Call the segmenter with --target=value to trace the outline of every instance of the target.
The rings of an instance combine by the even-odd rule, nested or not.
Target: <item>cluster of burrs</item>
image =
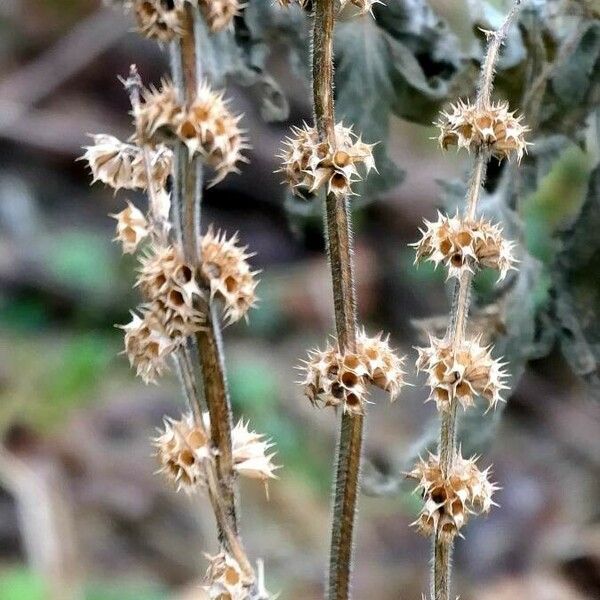
[[[327,194],[332,193],[338,197],[353,195],[352,183],[361,179],[358,166],[362,167],[366,176],[375,167],[372,151],[374,144],[366,144],[352,132],[352,128],[344,126],[339,122],[334,129],[333,143],[328,140],[320,140],[316,128],[306,124],[302,127],[292,127],[292,137],[287,137],[279,157],[282,161],[281,171],[284,175],[286,181],[296,195],[314,194],[320,189],[325,189]]]
[[[313,405],[339,407],[345,412],[363,414],[368,401],[369,385],[373,385],[388,392],[392,400],[396,398],[404,382],[403,360],[390,348],[389,341],[380,334],[374,337],[368,337],[364,331],[359,334],[355,352],[340,352],[338,343],[331,343],[323,350],[316,349],[309,352],[308,358],[299,368],[304,376],[299,383],[304,387],[305,394]]]
[[[487,513],[493,504],[492,493],[499,488],[488,480],[489,468],[482,472],[476,465],[476,457],[464,460],[459,451],[454,458],[451,472],[445,476],[440,464],[439,456],[430,454],[427,460],[421,459],[407,476],[417,481],[417,490],[421,492],[425,499],[424,507],[414,524],[426,537],[437,533],[450,540],[457,535],[471,514]]]
[[[416,262],[422,260],[433,262],[437,266],[442,263],[448,270],[448,277],[459,277],[465,268],[473,273],[476,268],[489,268],[499,271],[499,281],[503,280],[509,271],[514,269],[517,261],[513,255],[514,242],[505,240],[502,235],[502,228],[483,218],[477,219],[467,219],[457,216],[451,217],[438,213],[438,218],[436,222],[424,221],[426,227],[420,230],[422,236],[419,241],[411,245],[416,248]]]
[[[214,33],[232,27],[234,17],[239,14],[242,6],[239,0],[127,0],[124,5],[134,13],[139,32],[146,37],[164,43],[180,37],[185,33],[187,15],[186,10],[187,6],[199,8],[209,30]]]
[[[164,429],[154,441],[157,456],[160,466],[159,472],[163,473],[177,489],[190,493],[207,488],[207,466],[216,459],[215,449],[210,437],[210,421],[208,413],[204,413],[201,425],[191,414],[186,414],[179,420],[165,418]],[[273,444],[262,435],[250,430],[247,423],[240,421],[232,430],[232,452],[235,471],[243,476],[265,482],[275,477],[276,466],[272,462],[274,453],[269,452]]]
[[[515,155],[519,162],[527,150],[528,143],[525,139],[525,134],[530,130],[522,122],[522,116],[515,116],[515,112],[510,112],[507,102],[492,103],[483,106],[478,103],[459,101],[446,112],[442,112],[441,118],[436,124],[440,131],[439,138],[440,146],[445,149],[452,145],[472,151],[482,148],[489,150],[491,154],[500,160],[509,159]]]

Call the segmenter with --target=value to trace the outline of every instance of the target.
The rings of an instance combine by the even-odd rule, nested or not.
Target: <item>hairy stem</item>
[[[336,477],[334,495],[329,574],[327,595],[330,600],[347,600],[350,596],[350,580],[353,552],[353,537],[359,488],[364,416],[342,413],[336,455]],[[326,199],[326,222],[327,244],[333,287],[336,333],[340,352],[353,351],[356,345],[356,309],[352,254],[352,243],[349,208],[347,198],[339,198],[330,193]],[[312,48],[314,114],[316,128],[320,139],[335,147],[335,122],[333,92],[333,58],[334,0],[315,0]]]
[[[465,338],[470,303],[473,272],[465,268],[456,284],[446,338],[452,348],[453,353],[457,352]],[[495,66],[501,46],[509,29],[511,23],[519,8],[520,0],[516,0],[500,28],[495,32],[488,32],[489,43],[481,71],[478,93],[476,103],[483,110],[490,105]],[[433,543],[433,561],[432,593],[434,600],[450,600],[450,588],[453,546],[453,540],[447,536],[436,533]],[[443,477],[447,478],[451,471],[456,452],[457,400],[453,399],[448,410],[441,415],[438,451]],[[469,178],[465,200],[464,218],[470,220],[475,218],[481,190],[485,183],[489,153],[485,148],[480,148],[475,154],[473,166]]]
[[[221,541],[232,554],[237,547],[241,548],[241,542],[237,539],[238,531],[231,435],[232,424],[231,409],[225,371],[219,319],[215,307],[208,301],[205,327],[195,336],[195,345],[190,338],[187,347],[188,364],[192,356],[198,355],[203,386],[204,400],[210,416],[211,440],[216,450],[215,463],[216,467],[215,492],[221,510],[216,514]],[[200,264],[201,233],[201,210],[203,190],[203,165],[198,157],[188,160],[186,147],[180,143],[176,149],[173,186],[174,202],[179,208],[173,212],[179,217],[180,240],[186,261],[198,268]],[[202,72],[201,57],[196,51],[195,36],[199,17],[197,8],[186,6],[185,34],[172,52],[171,61],[174,83],[178,88],[181,99],[189,104],[195,100],[198,83]],[[231,532],[235,538],[234,544],[227,532]],[[195,372],[192,364],[187,365],[191,368],[192,378]]]

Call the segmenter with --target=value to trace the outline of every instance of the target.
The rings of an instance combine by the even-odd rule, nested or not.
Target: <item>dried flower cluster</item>
[[[215,92],[205,80],[199,87],[195,99],[188,107],[180,103],[177,92],[171,82],[163,81],[160,88],[152,87],[144,92],[143,101],[134,113],[143,139],[152,144],[181,140],[186,146],[191,157],[197,154],[215,171],[215,176],[211,183],[212,186],[225,178],[229,173],[238,172],[237,163],[248,160],[241,153],[249,147],[244,132],[238,125],[242,117],[233,115],[227,105],[223,92]]]
[[[209,437],[210,423],[208,413],[204,413],[201,425],[197,423],[192,414],[187,414],[177,421],[165,417],[164,430],[154,441],[161,472],[180,490],[190,493],[206,487],[206,474],[207,462],[214,461],[215,449]],[[266,483],[268,479],[276,478],[274,473],[277,468],[272,461],[275,453],[268,453],[273,445],[264,435],[251,431],[247,425],[241,421],[232,429],[232,443],[234,467],[239,474],[252,479],[258,479]]]
[[[184,4],[183,0],[135,0],[126,3],[128,7],[133,7],[133,10],[139,32],[146,37],[156,40],[163,43],[168,42],[183,34]]]
[[[337,344],[328,344],[325,350],[316,350],[309,352],[309,357],[300,368],[304,375],[300,383],[304,388],[305,394],[314,405],[342,407],[345,412],[363,414],[368,395],[368,384],[374,385],[388,392],[392,400],[395,399],[404,383],[403,359],[398,357],[390,347],[387,339],[380,334],[370,339],[363,331],[357,341],[356,352],[340,352]]]
[[[328,141],[320,141],[316,128],[306,125],[292,128],[293,137],[286,138],[285,144],[279,157],[284,162],[280,171],[284,173],[286,181],[297,195],[316,193],[321,188],[340,197],[352,195],[352,183],[361,179],[357,166],[362,164],[366,175],[375,167],[372,152],[374,144],[366,144],[348,128],[339,123],[335,127],[335,138],[333,147]]]
[[[221,31],[232,26],[234,17],[239,14],[241,7],[239,0],[129,0],[125,3],[128,8],[133,9],[138,30],[144,36],[162,43],[168,42],[185,34],[186,5],[199,8],[209,30],[214,33]]]
[[[483,218],[476,220],[468,220],[458,216],[450,217],[438,213],[437,222],[424,221],[426,229],[420,229],[422,236],[419,241],[411,245],[416,247],[416,261],[425,260],[433,262],[436,267],[441,263],[448,268],[448,277],[459,277],[465,268],[473,272],[475,267],[499,270],[499,281],[503,280],[510,269],[515,269],[516,260],[513,254],[514,242],[505,240],[502,235],[502,228]]]
[[[482,347],[477,340],[464,341],[455,353],[447,340],[430,337],[430,346],[418,349],[419,356],[416,365],[418,370],[426,372],[431,390],[430,399],[435,400],[438,410],[449,410],[453,401],[457,400],[465,409],[473,406],[475,397],[480,396],[487,401],[490,409],[495,407],[501,399],[501,391],[508,388],[504,384],[506,374],[502,369],[503,363],[492,358],[490,347]]]
[[[525,140],[525,134],[530,130],[522,124],[522,116],[516,117],[514,112],[510,112],[507,103],[501,102],[495,104],[491,103],[485,107],[467,102],[460,101],[447,112],[443,112],[440,120],[436,124],[440,130],[439,143],[443,149],[455,144],[459,148],[465,148],[469,151],[486,148],[499,160],[508,159],[516,155],[518,162],[522,159],[528,144]]]
[[[427,460],[420,459],[408,476],[418,482],[416,489],[422,492],[424,499],[424,506],[417,520],[414,524],[423,535],[437,534],[450,539],[457,535],[471,514],[487,513],[493,504],[492,496],[497,487],[488,480],[489,468],[482,472],[475,465],[476,458],[464,459],[459,453],[455,456],[450,473],[444,477],[438,456],[430,454]]]
[[[203,489],[216,518],[219,534],[219,554],[211,557],[206,579],[208,596],[217,600],[267,600],[261,567],[257,578],[247,556],[237,528],[236,483],[238,474],[264,482],[276,478],[271,441],[241,421],[233,428],[222,346],[220,342],[220,320],[212,310],[212,302],[221,302],[227,324],[243,318],[256,302],[256,274],[247,263],[252,254],[238,244],[237,234],[230,238],[210,227],[204,237],[200,236],[203,164],[213,171],[212,185],[238,169],[238,162],[247,162],[241,153],[248,148],[246,137],[222,92],[214,92],[207,81],[202,81],[204,53],[196,51],[207,41],[196,38],[206,30],[213,33],[229,27],[241,8],[239,0],[124,0],[125,6],[133,11],[140,33],[163,43],[181,37],[181,43],[171,44],[175,85],[164,79],[159,87],[145,88],[134,64],[123,82],[131,103],[135,131],[127,144],[110,135],[96,135],[82,158],[88,162],[95,181],[100,180],[116,189],[141,189],[147,191],[148,209],[146,213],[128,201],[126,208],[110,216],[116,220],[116,237],[126,254],[140,253],[140,265],[136,284],[144,299],[124,329],[125,354],[144,383],[154,382],[167,370],[169,357],[175,363],[189,410],[179,420],[165,419],[164,428],[154,442],[161,471],[178,489],[188,493]],[[190,160],[178,160],[175,174],[173,157],[186,156]],[[168,186],[168,176],[173,175],[173,186]]]
[[[225,233],[219,231],[215,232],[212,226],[202,238],[201,245],[201,271],[203,276],[208,282],[211,298],[215,297],[224,302],[224,315],[227,323],[232,323],[247,315],[249,309],[255,306],[257,300],[255,290],[258,284],[256,277],[259,271],[252,271],[246,259],[255,255],[247,252],[247,247],[238,247],[238,237],[236,233],[228,240]]]
[[[122,188],[127,189],[147,189],[148,180],[142,150],[136,145],[122,142],[113,136],[105,134],[99,134],[91,136],[95,144],[85,147],[85,153],[81,158],[88,162],[93,176],[93,182],[100,181],[110,186],[116,191]],[[157,145],[150,153],[151,177],[152,184],[157,188],[163,188],[171,169],[172,157],[172,151],[163,145]]]
[[[119,213],[108,215],[117,220],[115,240],[122,242],[123,253],[128,254],[133,254],[137,249],[139,245],[150,233],[149,225],[147,220],[143,213],[130,202],[127,202],[127,207]]]
[[[203,16],[211,32],[219,32],[232,26],[234,17],[238,15],[243,5],[239,0],[194,0],[194,4],[198,4],[201,10]]]
[[[231,556],[224,551],[215,556],[207,556],[209,564],[205,578],[206,583],[205,590],[210,600],[249,600],[251,597],[251,589],[252,581],[247,578],[243,572],[238,562]]]

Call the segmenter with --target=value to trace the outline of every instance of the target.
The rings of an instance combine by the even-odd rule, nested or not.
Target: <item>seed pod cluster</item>
[[[345,127],[339,122],[335,127],[333,144],[328,141],[320,141],[316,128],[306,125],[292,128],[292,137],[287,137],[279,157],[283,164],[280,170],[284,175],[286,181],[297,195],[313,194],[322,188],[338,197],[345,197],[352,194],[352,183],[361,179],[358,168],[361,164],[366,175],[375,167],[372,151],[374,145],[365,143],[353,133],[351,128]]]
[[[232,556],[225,552],[222,552],[215,556],[207,556],[209,564],[205,577],[204,588],[207,593],[210,600],[251,600],[251,593],[252,581],[248,579],[243,572],[239,564]]]
[[[458,277],[466,269],[474,272],[475,268],[491,268],[499,271],[499,281],[503,280],[510,270],[516,270],[516,260],[513,254],[514,242],[503,239],[501,227],[483,218],[476,220],[468,220],[458,216],[450,217],[438,213],[438,219],[434,222],[424,221],[426,227],[420,230],[422,236],[419,241],[411,245],[416,248],[416,262],[421,260],[432,261],[436,267],[441,263],[448,269],[448,277]]]
[[[100,181],[111,187],[116,191],[120,189],[147,189],[148,181],[142,150],[134,144],[120,142],[117,137],[105,134],[92,135],[93,145],[84,147],[85,153],[80,159],[87,161],[93,176],[93,182]],[[158,145],[150,152],[151,182],[156,189],[164,186],[171,169],[172,153],[169,149],[162,145]]]
[[[205,489],[207,484],[206,474],[207,462],[214,462],[215,452],[210,436],[210,420],[207,412],[199,424],[192,414],[184,414],[180,420],[165,418],[164,429],[154,441],[154,445],[161,472],[180,490],[190,493],[200,489]],[[232,445],[234,468],[236,472],[245,477],[259,480],[265,483],[270,479],[276,478],[275,471],[278,467],[273,462],[274,452],[268,452],[274,446],[265,436],[250,430],[248,424],[241,421],[232,429]]]
[[[508,388],[504,383],[507,376],[500,361],[492,358],[490,347],[482,347],[477,340],[464,341],[454,352],[451,344],[445,340],[431,337],[429,347],[418,348],[417,370],[427,372],[428,384],[431,389],[430,399],[434,400],[438,410],[447,411],[454,400],[458,401],[465,409],[475,405],[475,397],[480,396],[488,403],[488,409],[494,408],[501,399],[501,391]]]
[[[426,535],[438,534],[450,539],[457,535],[471,514],[487,513],[493,504],[492,496],[497,487],[487,479],[490,469],[481,472],[475,464],[476,458],[465,459],[459,454],[455,456],[450,474],[445,477],[438,456],[430,454],[427,460],[421,459],[407,477],[417,481],[417,488],[423,495],[424,505],[418,518],[414,524],[420,532]]]
[[[164,80],[159,88],[152,87],[144,92],[143,101],[135,112],[138,129],[144,140],[152,144],[161,143],[171,144],[176,140],[182,141],[186,146],[191,158],[197,154],[216,172],[211,185],[218,183],[230,173],[239,171],[236,163],[248,161],[241,153],[249,147],[244,132],[239,126],[241,116],[234,115],[230,110],[222,92],[215,92],[205,80],[199,87],[195,97],[189,105],[185,105],[180,102],[176,91],[170,82]]]
[[[520,161],[527,149],[528,143],[525,139],[525,134],[530,130],[522,122],[522,116],[515,117],[515,112],[510,112],[507,103],[501,102],[481,107],[478,103],[460,101],[456,104],[451,106],[448,112],[442,112],[441,118],[436,124],[440,131],[438,140],[442,148],[446,149],[452,145],[472,151],[487,148],[498,160],[509,159],[514,156]]]
[[[388,392],[393,401],[404,384],[403,360],[390,348],[388,340],[380,334],[369,339],[363,331],[358,337],[356,351],[341,353],[337,344],[328,344],[325,350],[317,349],[309,352],[307,360],[299,367],[304,376],[299,383],[303,385],[305,394],[313,405],[340,407],[346,412],[363,415],[368,396],[368,384],[374,385]]]

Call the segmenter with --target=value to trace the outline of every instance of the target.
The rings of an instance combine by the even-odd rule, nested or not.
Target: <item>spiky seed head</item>
[[[387,340],[380,335],[369,338],[363,330],[358,336],[356,352],[341,353],[336,345],[329,344],[324,350],[316,349],[308,353],[308,359],[300,368],[304,375],[300,382],[304,387],[305,394],[314,405],[340,407],[346,412],[357,414],[363,414],[368,395],[368,384],[372,384],[390,393],[392,400],[396,397],[404,383],[404,373],[402,369],[403,359],[398,357],[391,349]]]
[[[243,571],[238,563],[232,556],[224,552],[222,552],[214,556],[206,555],[209,563],[204,582],[204,588],[207,593],[210,600],[251,600],[251,590],[253,582]]]
[[[214,170],[215,175],[209,185],[214,185],[233,172],[239,172],[238,163],[248,161],[241,153],[249,148],[244,131],[238,126],[242,116],[234,115],[229,109],[222,92],[215,92],[206,81],[201,82],[191,105],[187,106],[179,102],[176,89],[169,81],[162,81],[160,88],[151,87],[143,93],[143,101],[135,112],[139,132],[147,143],[163,142],[171,143],[177,138],[186,145],[190,158],[199,154],[205,163]]]
[[[495,269],[499,271],[499,282],[505,278],[509,270],[516,270],[516,260],[513,254],[514,242],[505,240],[502,235],[502,228],[483,218],[476,220],[467,219],[458,216],[450,217],[438,213],[438,219],[434,222],[425,221],[425,228],[421,230],[422,238],[411,246],[415,246],[417,259],[433,262],[436,266],[441,263],[448,268],[448,277],[459,277],[464,270],[472,270],[476,267]]]
[[[449,540],[456,536],[471,514],[487,513],[493,504],[492,495],[499,488],[488,480],[489,469],[481,472],[475,464],[476,458],[464,459],[458,451],[454,457],[448,473],[444,476],[438,455],[430,454],[427,460],[419,459],[413,470],[407,476],[417,481],[416,489],[423,494],[424,505],[417,520],[413,523],[421,533],[428,536],[437,534]]]
[[[195,491],[206,487],[205,463],[213,458],[210,441],[204,424],[197,424],[192,414],[186,414],[179,420],[164,418],[164,430],[153,441],[156,451],[157,458],[160,465],[159,472],[164,474],[175,486],[178,491],[182,490],[189,494]]]
[[[154,144],[161,142],[172,143],[176,137],[174,132],[184,117],[185,109],[179,101],[178,93],[174,85],[169,80],[163,79],[159,87],[152,86],[142,91],[142,102],[133,110],[138,130],[142,138],[139,142]]]
[[[132,4],[138,30],[144,36],[162,43],[165,43],[183,35],[184,3],[182,0],[134,0],[129,4]]]
[[[202,293],[198,284],[196,270],[185,262],[179,251],[172,246],[165,246],[153,245],[145,256],[141,257],[137,283],[145,297],[151,304],[155,313],[160,319],[166,333],[175,341],[199,331],[205,321],[205,312],[197,306],[196,300],[199,300],[202,307]]]
[[[256,305],[257,300],[255,290],[258,284],[255,273],[251,269],[247,259],[254,255],[247,252],[247,247],[238,246],[237,234],[227,239],[225,232],[217,231],[211,226],[202,237],[201,244],[201,273],[210,288],[211,298],[217,298],[223,302],[223,311],[226,323],[231,324],[246,316],[249,310]]]
[[[125,331],[124,340],[125,350],[131,366],[136,369],[136,374],[146,383],[155,383],[157,379],[167,368],[166,359],[177,345],[166,332],[161,320],[150,307],[144,306],[140,310],[140,315],[132,313],[132,320],[127,324],[120,327]]]
[[[492,155],[500,160],[509,159],[515,155],[520,162],[529,144],[524,138],[529,128],[523,125],[521,116],[517,117],[514,112],[509,111],[508,102],[499,102],[486,107],[481,107],[468,101],[459,101],[446,112],[441,112],[441,118],[434,124],[440,129],[439,141],[441,148],[446,149],[451,145],[455,145],[459,148],[465,148],[469,151],[481,148],[488,148]]]
[[[262,481],[266,484],[269,479],[276,479],[275,471],[280,467],[273,463],[273,458],[276,452],[268,452],[273,448],[274,444],[262,434],[259,434],[249,429],[249,424],[240,420],[232,430],[232,452],[234,465],[234,469],[241,475],[253,479],[258,479]]]
[[[133,254],[137,249],[141,241],[149,235],[149,230],[148,223],[143,213],[128,201],[125,209],[116,214],[108,215],[117,220],[116,231],[116,238],[122,245],[123,253],[128,254]]]
[[[191,156],[197,153],[201,155],[203,159],[214,171],[215,175],[209,185],[214,185],[223,179],[230,173],[239,171],[236,163],[247,161],[241,154],[245,149],[249,148],[246,137],[239,125],[242,116],[235,116],[229,109],[222,92],[213,91],[208,82],[204,81],[200,85],[193,103],[188,109],[184,119],[180,121],[176,130],[178,136],[186,145]]]
[[[443,339],[430,337],[430,346],[418,348],[417,370],[426,372],[431,390],[429,399],[434,399],[438,410],[449,410],[455,398],[465,409],[474,405],[475,396],[482,397],[488,404],[488,410],[496,407],[497,403],[503,400],[500,393],[506,389],[505,381],[507,374],[502,368],[504,364],[492,357],[490,347],[481,346],[478,339],[463,341],[455,352],[450,343]]]
[[[193,0],[193,3],[199,5],[200,9],[210,31],[214,33],[233,27],[233,18],[240,13],[242,6],[239,0]]]
[[[92,135],[93,145],[84,147],[85,152],[81,159],[87,161],[93,176],[93,182],[100,181],[116,190],[123,189],[146,189],[148,184],[142,150],[136,145],[122,142],[116,137],[105,134]],[[157,146],[150,154],[152,183],[158,188],[163,187],[170,172],[172,160],[172,152],[164,146]]]
[[[352,182],[362,179],[357,166],[362,165],[365,175],[375,168],[372,152],[374,144],[366,144],[352,132],[351,128],[344,127],[342,123],[335,125],[335,148],[327,142],[320,142],[316,128],[304,124],[303,128],[293,127],[291,137],[287,138],[279,156],[282,160],[282,166],[280,170],[295,194],[315,193],[321,188],[340,197],[352,194]]]

